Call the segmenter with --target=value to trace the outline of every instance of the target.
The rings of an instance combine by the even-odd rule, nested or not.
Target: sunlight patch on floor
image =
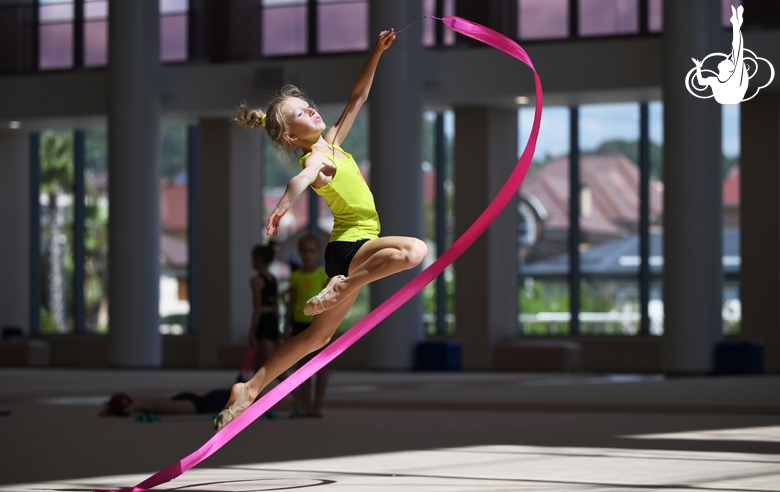
[[[780,491],[780,455],[604,448],[492,445],[385,453],[283,462],[246,464],[219,468],[196,468],[167,484],[159,485],[158,490],[215,491],[239,492],[308,489],[326,487],[329,492],[374,490],[443,492],[474,491],[496,492],[509,490],[606,492],[625,488],[682,489],[730,491],[735,490]],[[99,477],[43,483],[0,486],[0,492],[23,491],[89,491],[95,488],[130,487],[144,480],[153,472],[143,474]]]

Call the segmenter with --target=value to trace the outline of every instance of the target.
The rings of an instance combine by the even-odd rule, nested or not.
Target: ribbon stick
[[[448,16],[440,20],[450,29],[500,50],[523,62],[533,70],[536,96],[534,120],[527,144],[515,168],[492,202],[469,228],[442,256],[349,330],[329,345],[293,374],[271,390],[216,434],[197,451],[157,473],[134,487],[124,491],[141,492],[176,478],[214,453],[299,385],[326,365],[431,282],[461,255],[487,228],[513,198],[527,173],[534,153],[541,120],[543,92],[540,79],[528,55],[517,43],[503,35],[483,26],[455,16]]]
[[[238,377],[236,382],[241,382],[248,381],[253,375],[252,369],[255,356],[256,349],[252,346],[247,349],[244,360],[239,371]]]

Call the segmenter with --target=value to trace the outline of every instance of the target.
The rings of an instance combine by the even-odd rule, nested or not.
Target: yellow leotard
[[[336,172],[331,182],[319,188],[313,188],[316,193],[324,198],[334,216],[334,225],[329,241],[338,241],[353,242],[364,239],[375,239],[379,237],[380,225],[372,193],[368,187],[353,157],[338,146],[334,144],[332,147],[342,152],[346,158],[330,154],[325,154],[333,163],[336,168]],[[300,157],[301,167],[310,153]]]
[[[318,294],[326,285],[328,280],[328,276],[323,267],[319,267],[311,272],[305,272],[301,269],[294,270],[289,279],[290,290],[295,292],[295,301],[292,313],[292,320],[298,323],[311,323],[314,317],[303,314],[304,307],[308,299]]]

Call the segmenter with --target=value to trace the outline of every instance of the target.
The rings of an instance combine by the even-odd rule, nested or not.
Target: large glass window
[[[648,103],[649,172],[650,177],[649,190],[649,236],[650,242],[649,247],[650,289],[649,293],[648,310],[650,321],[649,331],[651,335],[663,335],[664,316],[662,290],[663,286],[662,270],[663,264],[663,143],[663,104],[658,101]]]
[[[570,327],[569,281],[569,257],[568,252],[569,230],[569,178],[570,126],[569,109],[564,107],[546,107],[540,128],[534,160],[527,176],[519,191],[518,210],[518,256],[519,332],[524,335],[557,334],[568,334]],[[532,125],[534,113],[533,107],[519,109],[520,145],[524,146],[528,139]]]
[[[84,228],[85,239],[84,250],[84,295],[85,331],[89,333],[106,333],[108,329],[108,191],[107,164],[107,140],[105,130],[101,128],[84,131],[84,141],[85,205]]]
[[[425,240],[437,257],[442,255],[454,242],[454,191],[453,166],[454,113],[450,111],[439,113],[429,111],[424,113],[423,125],[423,193],[425,221],[424,220]],[[425,330],[428,335],[453,335],[455,330],[454,303],[455,275],[453,265],[449,265],[437,280],[428,284],[423,290],[424,306],[423,318]]]
[[[189,218],[188,213],[188,139],[189,135],[188,126],[184,124],[168,124],[163,126],[162,136],[161,171],[162,169],[160,196],[162,229],[160,243],[161,267],[159,309],[160,313],[160,333],[179,335],[187,332],[187,321],[190,308],[188,298],[187,284],[189,260],[188,233]]]
[[[585,105],[580,107],[580,237],[581,273],[580,296],[580,332],[584,334],[638,334],[640,319],[639,290],[639,263],[630,261],[627,257],[638,257],[638,239],[640,194],[639,145],[639,105],[635,103]]]
[[[519,330],[521,334],[570,334],[572,305],[571,284],[578,279],[578,334],[638,334],[641,328],[640,233],[641,174],[640,169],[640,105],[635,103],[583,105],[575,109],[546,107],[534,161],[528,176],[520,189],[518,211],[519,301]],[[649,181],[648,188],[650,268],[649,300],[650,333],[662,333],[663,313],[660,289],[661,248],[662,238],[659,229],[663,214],[663,188],[661,178],[661,105],[657,103],[649,105]],[[578,163],[570,163],[570,114],[577,114]],[[524,108],[519,111],[522,144],[526,141],[532,122],[533,108]],[[578,223],[571,224],[571,177],[578,179],[576,203],[579,209]],[[579,261],[573,263],[570,252],[575,245]],[[573,236],[579,238],[576,245],[569,244]],[[570,269],[579,263],[576,273]]]
[[[73,329],[72,305],[73,251],[73,194],[74,174],[73,151],[73,135],[69,132],[46,131],[41,134],[40,145],[40,195],[41,281],[40,333],[70,333]]]

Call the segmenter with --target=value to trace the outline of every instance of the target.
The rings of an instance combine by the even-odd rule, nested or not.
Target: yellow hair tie
[[[266,126],[267,114],[263,114],[261,118],[261,125],[265,128]]]

